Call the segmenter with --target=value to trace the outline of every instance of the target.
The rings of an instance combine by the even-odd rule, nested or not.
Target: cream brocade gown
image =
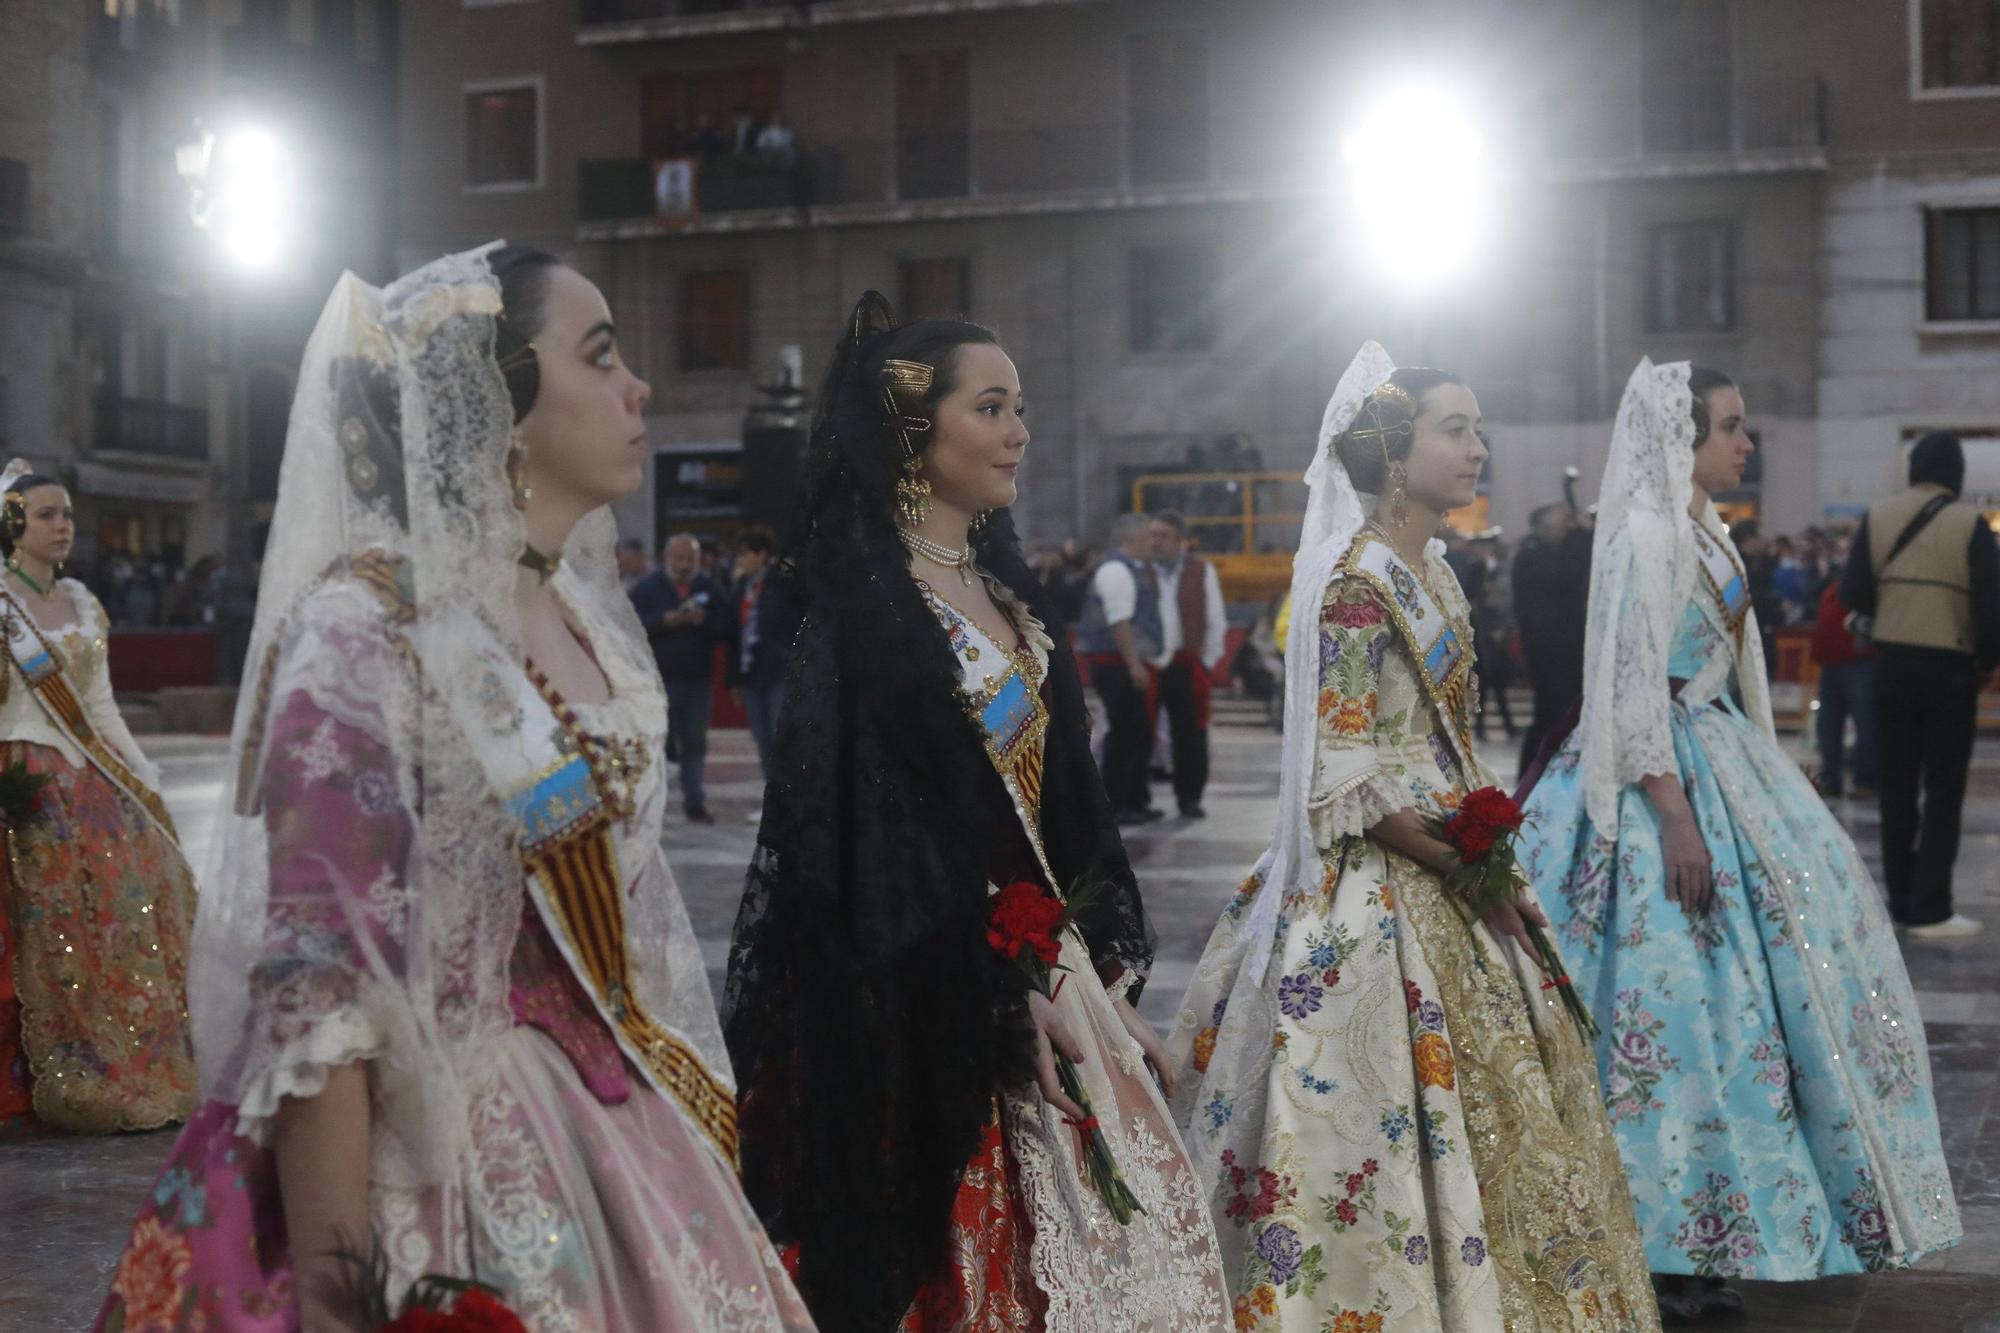
[[[1465,764],[1438,718],[1383,597],[1343,565],[1331,583],[1313,635],[1294,633],[1290,650],[1319,654],[1318,737],[1309,812],[1326,871],[1318,890],[1283,901],[1270,963],[1260,985],[1251,985],[1239,932],[1260,883],[1253,875],[1223,913],[1200,963],[1169,1046],[1181,1092],[1177,1110],[1221,1235],[1238,1331],[1379,1333],[1383,1330],[1651,1330],[1659,1324],[1616,1145],[1605,1119],[1592,1056],[1532,962],[1461,916],[1436,875],[1360,835],[1404,807],[1442,814],[1492,777]],[[1424,582],[1468,643],[1467,607],[1446,565],[1430,557]]]

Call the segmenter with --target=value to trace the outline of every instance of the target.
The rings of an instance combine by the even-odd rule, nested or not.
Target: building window
[[[1733,54],[1732,5],[1722,0],[1649,0],[1642,13],[1641,43],[1642,47],[1641,89],[1643,148],[1648,153],[1714,152],[1732,147]]]
[[[1732,227],[1726,223],[1664,224],[1653,229],[1650,243],[1648,325],[1655,332],[1725,331],[1733,327]]]
[[[936,258],[902,262],[899,273],[899,314],[906,319],[929,318],[956,318],[965,316],[971,308],[970,262],[963,258]]]
[[[1911,0],[1916,93],[1947,96],[1968,91],[2000,95],[2000,0]]]
[[[900,199],[961,197],[971,192],[969,54],[965,49],[901,54],[896,57],[896,128],[897,192]]]
[[[514,189],[539,187],[542,183],[542,81],[538,78],[501,83],[469,85],[465,93],[467,186],[476,189]]]
[[[741,269],[687,274],[681,281],[679,321],[679,366],[682,371],[741,370],[749,369],[749,276]]]
[[[1962,209],[1931,209],[1926,214],[1926,315],[1929,322],[2000,320],[2000,206]]]
[[[1205,180],[1209,174],[1209,129],[1206,42],[1204,34],[1187,30],[1136,34],[1130,38],[1127,51],[1130,168],[1132,183],[1144,185]]]
[[[1215,344],[1213,285],[1214,252],[1210,246],[1196,244],[1138,247],[1131,254],[1131,340],[1133,351],[1178,353],[1206,351]]]

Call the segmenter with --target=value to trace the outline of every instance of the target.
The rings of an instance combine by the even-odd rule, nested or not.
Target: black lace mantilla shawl
[[[1025,983],[986,943],[987,886],[1011,812],[978,730],[955,697],[959,665],[934,614],[909,578],[879,567],[811,595],[795,645],[759,841],[734,932],[725,1003],[725,1033],[739,1084],[745,1189],[778,1246],[799,1245],[800,1284],[822,1330],[891,1330],[943,1259],[955,1186],[1001,1089],[1032,1080]],[[1066,886],[1086,877],[1106,883],[1080,927],[1101,974],[1149,969],[1153,941],[1088,741],[1089,724],[1076,665],[1003,517],[981,541],[981,563],[1050,627],[1058,645],[1050,662],[1042,834],[1052,867]]]

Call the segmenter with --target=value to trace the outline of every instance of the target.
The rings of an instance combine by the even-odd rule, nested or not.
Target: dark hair
[[[775,535],[769,527],[762,525],[753,525],[740,532],[736,542],[737,549],[768,556],[777,549],[777,541]]]
[[[1167,510],[1154,513],[1149,516],[1153,522],[1167,524],[1179,535],[1186,536],[1186,522],[1178,511]]]
[[[1729,529],[1731,541],[1739,545],[1745,541],[1757,538],[1762,532],[1757,520],[1753,518],[1744,518]]]
[[[1696,429],[1694,444],[1697,448],[1705,442],[1710,432],[1711,422],[1707,399],[1709,394],[1718,389],[1735,386],[1735,381],[1722,372],[1701,366],[1693,366],[1690,370],[1689,385],[1692,396],[1691,413]]]
[[[1387,481],[1387,462],[1407,458],[1414,443],[1414,422],[1422,413],[1428,392],[1445,384],[1464,384],[1454,372],[1422,367],[1408,367],[1395,370],[1387,381],[1406,392],[1417,408],[1411,413],[1396,395],[1373,398],[1376,408],[1365,407],[1333,445],[1336,455],[1346,468],[1355,487],[1362,492],[1379,495]],[[1384,437],[1356,437],[1355,429],[1372,430],[1379,427],[1391,433]]]
[[[0,556],[12,556],[16,543],[25,531],[26,521],[25,496],[28,491],[45,486],[63,486],[60,479],[50,475],[30,472],[21,476],[7,487],[6,496],[20,496],[20,500],[10,500],[0,507]]]
[[[830,560],[859,546],[902,572],[908,569],[908,555],[895,535],[895,487],[904,463],[904,446],[889,420],[880,377],[885,361],[907,360],[933,368],[932,382],[912,410],[934,423],[917,447],[926,447],[935,431],[936,405],[955,388],[958,348],[977,344],[998,345],[997,335],[989,328],[960,319],[926,318],[898,326],[887,300],[870,291],[858,302],[824,379],[812,426],[812,440],[784,553],[796,568],[808,564],[807,553],[816,542],[834,543],[824,554]]]
[[[1962,492],[1965,466],[1962,442],[1957,435],[1948,431],[1939,430],[1927,433],[1912,446],[1908,461],[1908,478],[1911,485],[1932,484],[1942,486],[1954,494]]]
[[[545,325],[549,277],[562,263],[551,254],[531,247],[507,245],[490,252],[487,260],[489,269],[499,282],[503,309],[495,325],[494,352],[507,385],[515,423],[519,423],[533,407],[539,392],[539,364],[531,343]]]
[[[620,538],[616,545],[615,550],[620,553],[633,552],[644,554],[646,550],[645,544],[640,538]]]

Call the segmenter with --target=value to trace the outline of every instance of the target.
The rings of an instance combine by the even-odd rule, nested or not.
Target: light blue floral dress
[[[1852,842],[1775,739],[1749,719],[1729,696],[1739,650],[1714,591],[1701,585],[1682,619],[1667,673],[1681,684],[1670,717],[1681,777],[1715,868],[1715,906],[1694,923],[1666,896],[1660,823],[1641,788],[1629,785],[1620,796],[1618,829],[1608,837],[1588,820],[1579,770],[1580,734],[1563,746],[1528,800],[1521,861],[1548,914],[1576,986],[1602,1027],[1596,1060],[1654,1273],[1793,1280],[1903,1266],[1960,1238],[1960,1222],[1941,1149],[1922,1019],[1879,892]]]

